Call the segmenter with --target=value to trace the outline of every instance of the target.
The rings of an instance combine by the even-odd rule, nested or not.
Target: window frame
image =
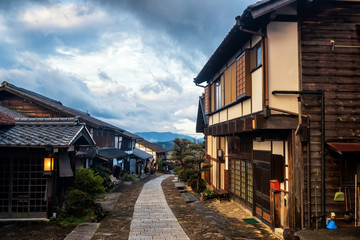
[[[251,49],[251,72],[255,71],[256,70],[262,66],[262,53],[262,41],[259,41],[258,43],[254,45]]]
[[[235,62],[234,63],[236,67],[236,100],[244,100],[251,97],[251,74],[250,70],[251,58],[250,53],[251,53],[249,49],[246,49],[237,57]],[[239,90],[240,87],[243,90]],[[242,68],[241,70],[238,68]]]

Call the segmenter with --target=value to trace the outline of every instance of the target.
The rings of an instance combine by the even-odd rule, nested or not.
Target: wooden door
[[[268,224],[270,223],[270,181],[269,183],[270,177],[270,163],[271,151],[254,151],[254,159],[253,163],[254,177],[254,209],[256,216],[264,222]]]

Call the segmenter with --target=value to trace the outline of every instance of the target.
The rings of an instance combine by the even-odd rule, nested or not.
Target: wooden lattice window
[[[236,62],[236,93],[237,99],[239,99],[245,97],[250,97],[251,95],[251,85],[250,64],[250,52],[246,50],[239,56]]]

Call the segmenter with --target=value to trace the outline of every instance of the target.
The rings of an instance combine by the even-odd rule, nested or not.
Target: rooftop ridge
[[[52,118],[37,118],[39,117],[34,118],[28,117],[24,117],[26,118],[15,118],[16,124],[19,125],[86,125],[84,124],[79,122],[79,117],[72,117]]]

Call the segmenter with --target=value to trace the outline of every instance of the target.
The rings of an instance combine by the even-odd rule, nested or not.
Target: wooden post
[[[274,231],[275,225],[275,193],[271,188],[270,191],[270,226],[272,231]]]

